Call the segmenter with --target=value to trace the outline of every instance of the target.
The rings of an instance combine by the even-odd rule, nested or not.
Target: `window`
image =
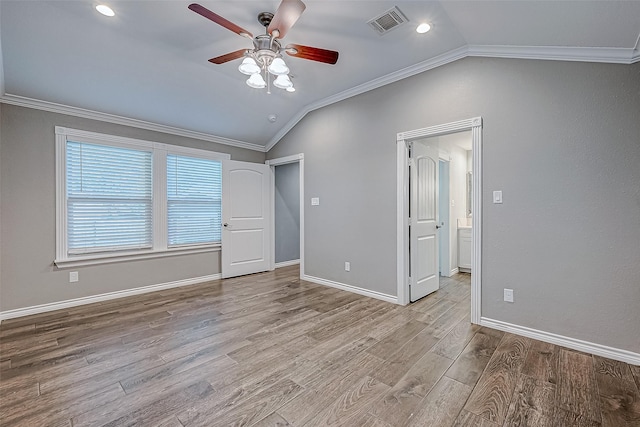
[[[67,226],[68,254],[75,254],[145,248],[152,248],[152,152],[69,141],[66,144],[66,184]]]
[[[189,148],[56,127],[56,177],[57,229],[56,266],[76,266],[134,259],[219,250],[221,238],[222,160],[229,159],[229,155]]]
[[[172,154],[167,156],[167,210],[168,232],[168,246],[175,246],[188,244],[219,243],[221,239],[221,199],[222,195],[221,174],[221,162],[205,159],[188,157]]]

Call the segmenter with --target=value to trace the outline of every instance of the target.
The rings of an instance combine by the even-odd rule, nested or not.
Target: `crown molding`
[[[261,152],[266,152],[265,146],[217,136],[209,134],[150,122],[76,107],[9,94],[0,96],[0,103],[36,109],[90,119],[164,133],[168,134],[196,139]]]
[[[86,118],[202,140],[262,152],[268,152],[294,127],[310,112],[415,75],[467,57],[477,57],[569,61],[624,64],[632,64],[640,62],[640,51],[637,46],[632,48],[572,47],[550,46],[510,46],[488,45],[465,45],[430,59],[370,81],[306,105],[293,117],[270,139],[265,146],[208,134],[100,112],[9,94],[0,97],[0,103],[15,105]],[[0,89],[3,89],[4,79],[0,67]],[[0,52],[0,62],[2,57]]]
[[[626,64],[633,64],[634,52],[633,48],[578,47],[546,46],[505,46],[495,45],[491,46],[483,45],[468,45],[468,56],[477,57],[550,60],[605,63]]]
[[[467,56],[467,47],[463,46],[430,59],[370,81],[307,105],[287,123],[283,126],[280,130],[267,144],[265,148],[267,152],[272,148],[303,118],[310,112],[355,96],[381,87],[415,75],[431,69],[436,68],[463,58]]]
[[[310,112],[329,105],[380,87],[466,57],[478,57],[567,61],[624,64],[632,64],[640,61],[640,51],[633,48],[565,47],[510,46],[488,45],[466,45],[420,63],[392,73],[328,97],[306,106],[288,122],[281,129],[266,145],[265,151],[269,151],[301,120]]]

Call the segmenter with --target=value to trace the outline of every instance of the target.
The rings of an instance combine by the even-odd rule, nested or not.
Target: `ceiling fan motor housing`
[[[255,59],[261,63],[268,66],[275,57],[279,55],[281,49],[281,45],[278,40],[273,38],[267,34],[259,35],[254,38],[254,51]]]

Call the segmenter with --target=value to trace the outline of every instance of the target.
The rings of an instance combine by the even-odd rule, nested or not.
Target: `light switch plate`
[[[78,282],[79,280],[79,275],[77,271],[71,271],[73,272],[69,272],[69,282]]]
[[[499,191],[493,191],[493,203],[496,204],[503,204],[502,191],[498,190]]]
[[[504,301],[513,303],[514,301],[514,293],[513,289],[509,289],[505,288],[504,291]]]
[[[315,198],[311,198],[311,204],[312,206],[316,206],[320,204],[319,202],[319,198],[317,197],[313,197]]]

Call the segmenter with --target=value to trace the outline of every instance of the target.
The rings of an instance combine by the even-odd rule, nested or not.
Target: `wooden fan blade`
[[[307,6],[300,0],[282,0],[267,30],[270,35],[274,30],[278,30],[277,38],[283,38],[288,31],[295,23],[299,18]]]
[[[209,62],[211,62],[215,64],[221,64],[240,58],[244,56],[247,50],[246,49],[242,49],[237,51],[236,51],[223,55],[213,58],[209,59]]]
[[[194,3],[188,6],[189,9],[214,22],[226,28],[235,33],[248,38],[253,39],[253,36],[250,32],[231,22],[202,6],[198,4]]]
[[[336,64],[339,56],[339,52],[335,51],[312,47],[295,44],[286,45],[285,51],[291,56],[331,64]]]

